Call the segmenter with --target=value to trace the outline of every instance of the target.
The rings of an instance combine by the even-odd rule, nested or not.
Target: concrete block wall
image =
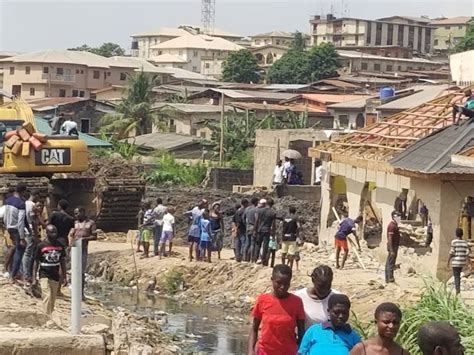
[[[210,186],[215,189],[219,189],[223,190],[232,191],[233,189],[233,185],[253,185],[253,170],[246,170],[227,168],[212,168],[210,174],[211,179],[208,186]]]
[[[301,200],[309,201],[313,203],[319,203],[321,196],[321,186],[301,185],[286,185],[284,191],[284,196],[291,196],[296,199]]]

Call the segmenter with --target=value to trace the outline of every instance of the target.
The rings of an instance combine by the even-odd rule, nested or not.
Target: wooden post
[[[219,159],[219,165],[222,166],[223,164],[224,153],[223,149],[224,143],[224,118],[225,108],[224,97],[225,99],[224,93],[222,93],[221,100],[221,111],[220,130],[220,140]]]

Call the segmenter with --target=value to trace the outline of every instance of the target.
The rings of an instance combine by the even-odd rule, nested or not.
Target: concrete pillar
[[[331,189],[330,182],[330,167],[331,163],[323,162],[323,170],[324,172],[321,184],[320,211],[319,241],[320,244],[326,246],[331,244],[332,237],[330,234],[330,228],[327,227],[328,216],[330,211],[331,199],[330,193]]]
[[[422,53],[426,53],[427,51],[426,44],[425,46],[426,38],[426,28],[422,28],[421,31],[422,29],[422,34],[421,41],[422,39],[421,47],[421,51]]]
[[[413,49],[417,51],[418,51],[418,35],[421,28],[417,26],[415,26],[414,29],[414,34]]]
[[[387,43],[388,35],[388,25],[387,23],[383,23],[382,26],[381,43],[382,46],[389,44]]]
[[[376,22],[372,22],[371,37],[371,43],[367,44],[370,45],[375,44],[376,38],[376,32],[377,24]]]
[[[364,185],[364,183],[360,182],[350,179],[346,179],[347,193],[347,197],[349,208],[349,217],[355,218],[359,215],[360,205],[361,196]]]
[[[403,47],[408,47],[409,39],[409,26],[407,25],[404,26],[403,41]]]
[[[393,45],[397,45],[398,43],[398,34],[399,26],[398,24],[394,24],[393,27],[393,36],[392,43]]]

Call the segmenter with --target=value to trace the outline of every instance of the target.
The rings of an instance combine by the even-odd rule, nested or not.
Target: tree
[[[339,62],[339,56],[333,44],[331,43],[324,43],[312,47],[308,54],[310,73],[309,81],[315,81],[331,77],[338,76],[337,70],[341,65]]]
[[[226,81],[244,83],[257,83],[259,80],[259,69],[257,60],[250,50],[246,49],[243,49],[236,52],[231,53],[223,65],[223,75],[222,79]]]
[[[308,54],[305,52],[292,49],[286,53],[268,69],[267,78],[269,82],[281,84],[301,84],[308,83],[311,74]]]
[[[304,51],[306,48],[306,42],[304,36],[301,32],[297,31],[296,31],[294,35],[294,38],[292,43],[291,48],[297,51]]]
[[[125,55],[125,50],[117,44],[110,42],[106,42],[108,43],[104,43],[99,47],[91,47],[85,44],[81,46],[73,48],[69,48],[69,50],[78,51],[85,51],[89,52],[106,57],[121,56]]]
[[[116,113],[105,115],[101,120],[101,132],[113,133],[117,139],[127,138],[131,132],[135,131],[136,135],[141,135],[149,132],[153,124],[159,124],[157,116],[153,111],[152,107],[154,100],[151,89],[155,86],[156,78],[142,71],[130,77],[125,100],[120,103],[117,108]]]
[[[461,52],[465,51],[472,50],[474,49],[474,18],[471,18],[471,19],[468,23],[465,36],[454,48],[454,52]]]

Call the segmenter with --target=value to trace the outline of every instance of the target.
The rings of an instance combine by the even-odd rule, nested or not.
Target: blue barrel
[[[395,94],[395,89],[392,87],[384,87],[380,89],[380,99],[382,100],[386,98],[393,97]]]

